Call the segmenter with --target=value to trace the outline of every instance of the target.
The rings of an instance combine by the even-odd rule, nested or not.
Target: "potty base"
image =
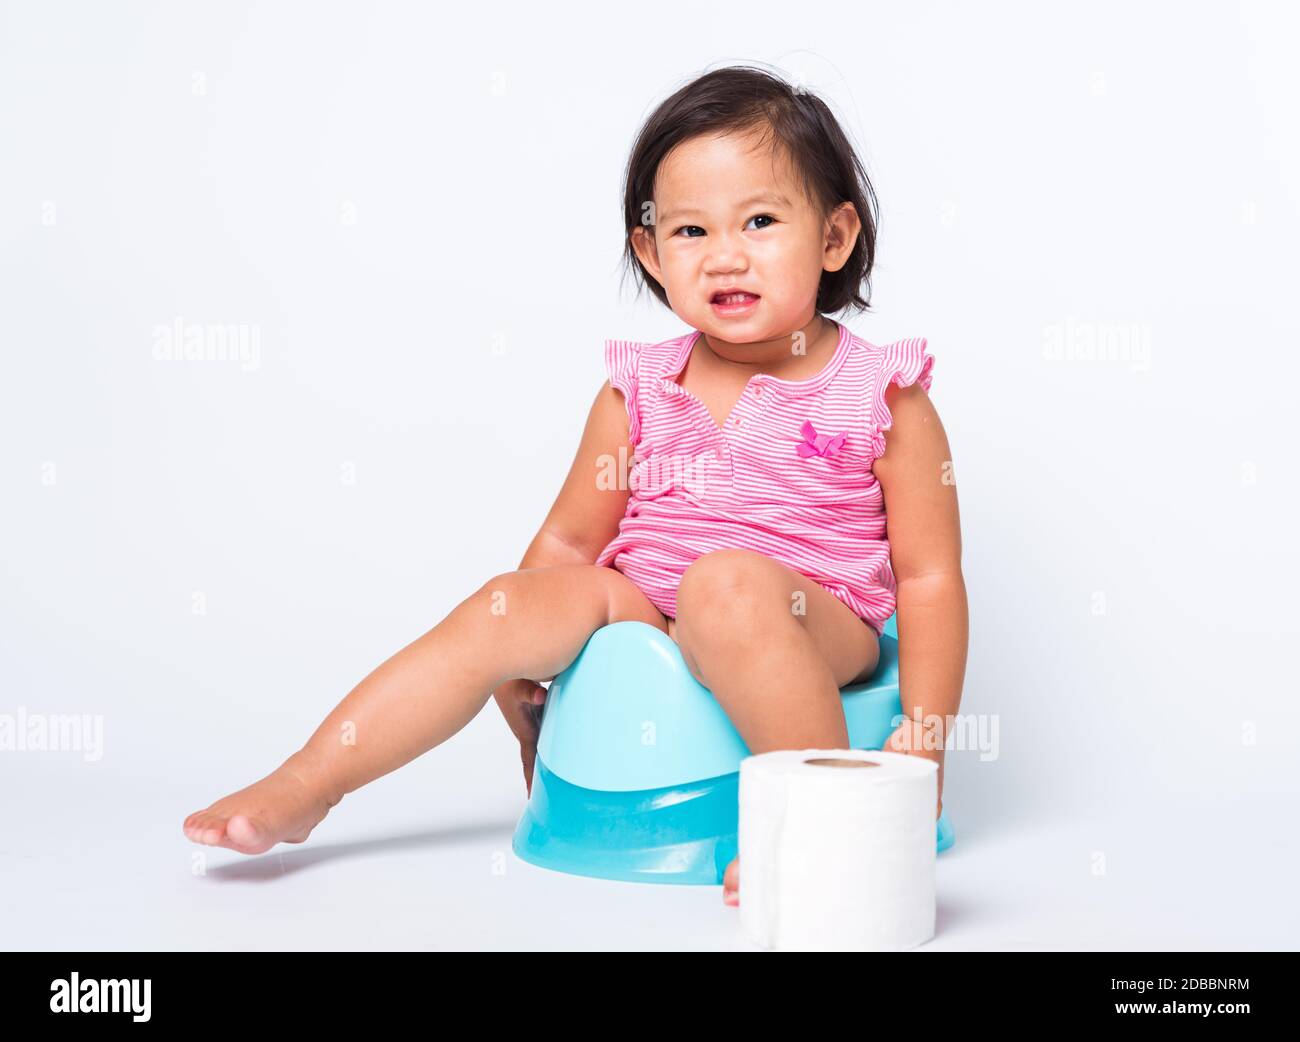
[[[632,791],[599,791],[570,784],[551,772],[540,758],[535,759],[531,795],[513,836],[513,850],[521,859],[540,866],[568,873],[628,881],[704,885],[720,885],[726,866],[737,854],[738,772],[682,786]]]
[[[549,770],[540,756],[535,760],[531,795],[513,836],[512,849],[524,861],[557,871],[600,878],[638,882],[695,885],[721,885],[725,869],[738,853],[739,772],[667,788],[627,791],[602,791],[574,786]],[[955,837],[944,810],[937,823],[937,852],[952,846]]]

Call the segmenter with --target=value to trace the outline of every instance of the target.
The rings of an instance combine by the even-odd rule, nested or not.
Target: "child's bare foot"
[[[320,780],[320,775],[310,769],[305,760],[295,754],[267,777],[214,803],[206,809],[190,815],[183,823],[183,832],[194,842],[225,847],[246,854],[260,854],[279,842],[302,843],[338,800]]]
[[[724,888],[723,893],[724,903],[734,906],[738,906],[739,900],[738,892],[739,880],[739,861],[738,857],[732,860],[725,871],[723,884]]]

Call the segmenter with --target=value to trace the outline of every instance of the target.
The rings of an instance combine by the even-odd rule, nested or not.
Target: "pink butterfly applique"
[[[804,440],[796,446],[797,454],[802,458],[817,456],[829,457],[835,455],[844,444],[846,440],[846,433],[840,433],[833,436],[817,434],[810,421],[805,421],[800,429]]]

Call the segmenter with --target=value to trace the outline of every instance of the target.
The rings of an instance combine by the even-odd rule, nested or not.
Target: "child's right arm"
[[[614,460],[616,474],[619,462],[631,459],[628,416],[622,393],[605,381],[591,406],[577,452],[559,493],[520,562],[519,569],[575,564],[593,564],[603,548],[614,538],[626,510],[629,493],[626,487],[604,488],[597,485],[598,474],[610,472],[609,460]],[[539,727],[537,709],[545,693],[540,685],[530,679],[506,681],[493,694],[514,735],[520,740],[526,782],[530,790]]]
[[[520,568],[554,564],[593,563],[601,551],[616,535],[627,506],[628,492],[626,488],[603,488],[598,486],[598,475],[609,473],[609,461],[619,462],[619,449],[625,449],[624,459],[631,458],[628,418],[622,395],[606,381],[599,390],[590,410],[582,437],[569,472],[554,503],[525,554]]]

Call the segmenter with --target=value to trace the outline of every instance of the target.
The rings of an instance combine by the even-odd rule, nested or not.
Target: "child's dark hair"
[[[822,273],[815,306],[819,313],[832,314],[851,307],[863,312],[870,307],[870,276],[874,262],[878,214],[875,193],[857,155],[828,106],[814,94],[790,84],[763,69],[743,65],[722,68],[699,76],[661,103],[649,117],[637,137],[626,170],[624,196],[625,243],[624,260],[632,266],[639,283],[648,288],[661,303],[670,306],[665,290],[641,263],[632,246],[632,229],[654,223],[645,205],[653,199],[654,181],[661,162],[676,145],[698,136],[758,130],[786,154],[807,197],[823,216],[845,201],[853,203],[861,222],[861,231],[847,262],[839,271]]]

